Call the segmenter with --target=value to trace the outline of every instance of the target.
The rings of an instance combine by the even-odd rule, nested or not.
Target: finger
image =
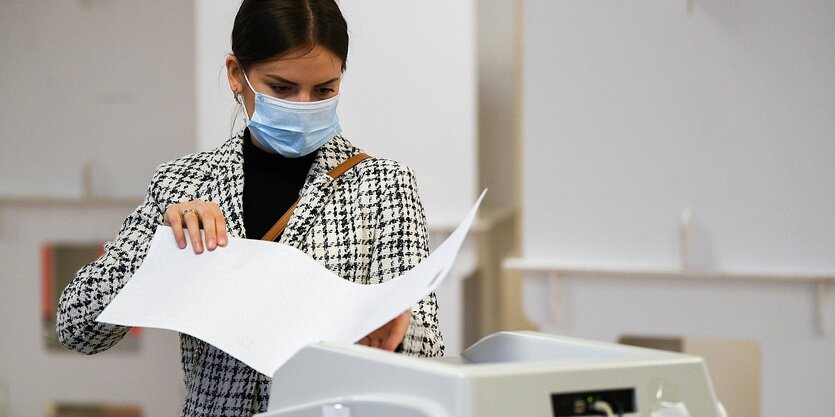
[[[371,339],[367,336],[359,340],[357,343],[364,346],[369,346],[370,340]]]
[[[199,254],[203,252],[203,248],[202,239],[200,233],[199,220],[198,216],[196,212],[188,212],[182,216],[187,229],[195,253]]]
[[[369,340],[369,344],[368,346],[375,348],[380,348],[380,345],[381,347],[383,341],[382,338],[378,337],[371,337]]]
[[[215,225],[216,229],[217,241],[218,245],[222,246],[226,246],[228,239],[227,235],[226,222],[222,212],[218,206],[212,203],[212,207],[215,212]]]
[[[164,217],[164,223],[171,226],[177,244],[180,249],[184,249],[187,245],[183,230],[182,218],[179,212],[179,205],[171,205],[166,211]]]
[[[407,311],[393,320],[388,336],[380,348],[390,351],[394,351],[397,347],[404,339],[409,327],[411,320],[411,311]]]
[[[214,210],[207,206],[205,206],[198,209],[198,213],[204,232],[204,237],[207,250],[213,250],[217,247],[216,225],[215,227],[216,215]]]

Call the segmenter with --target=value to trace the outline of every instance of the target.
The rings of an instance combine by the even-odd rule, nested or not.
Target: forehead
[[[278,59],[257,63],[252,66],[252,71],[265,75],[277,75],[296,82],[302,82],[306,80],[329,79],[340,77],[342,61],[327,49],[317,45],[310,49],[304,49],[300,51],[291,53]]]

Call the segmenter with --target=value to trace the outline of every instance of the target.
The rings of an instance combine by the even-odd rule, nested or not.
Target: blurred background
[[[835,414],[835,131],[835,2],[824,0],[648,0],[642,1],[554,0],[340,0],[352,36],[339,113],[345,136],[372,155],[400,160],[416,170],[433,246],[444,240],[484,188],[489,188],[485,205],[453,272],[438,293],[448,354],[455,354],[485,335],[500,330],[530,329],[577,337],[667,348],[705,356],[719,396],[733,417]],[[50,0],[34,1],[0,0],[0,317],[0,416],[169,416],[178,414],[184,394],[176,333],[150,329],[134,332],[115,349],[89,358],[54,345],[54,304],[68,279],[115,234],[124,218],[140,203],[155,166],[184,154],[216,147],[230,136],[234,105],[223,66],[238,0]]]

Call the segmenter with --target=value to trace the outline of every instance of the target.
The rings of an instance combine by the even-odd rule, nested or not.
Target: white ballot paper
[[[283,244],[230,237],[227,246],[197,255],[190,249],[178,249],[170,227],[159,226],[144,261],[124,287],[99,316],[97,321],[121,325],[168,329],[192,335],[219,348],[258,371],[269,376],[304,346],[321,341],[355,342],[410,308],[438,286],[450,270],[484,196],[484,191],[460,225],[430,256],[401,276],[380,284],[370,285],[356,284],[339,277],[299,250]]]

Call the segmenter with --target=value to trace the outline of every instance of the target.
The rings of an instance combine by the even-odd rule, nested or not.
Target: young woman
[[[128,281],[145,256],[155,229],[162,224],[170,225],[181,248],[201,253],[205,250],[223,250],[229,236],[261,239],[279,218],[298,200],[288,224],[276,241],[299,248],[337,274],[351,281],[372,284],[395,278],[422,260],[428,253],[424,215],[411,169],[394,161],[368,157],[334,179],[326,173],[361,152],[341,135],[336,110],[342,73],[347,65],[348,37],[345,20],[334,0],[244,0],[236,17],[232,34],[232,53],[226,60],[229,85],[235,99],[242,105],[247,128],[216,149],[180,158],[160,166],[154,175],[144,202],[127,218],[115,239],[106,245],[104,256],[83,268],[61,296],[58,317],[59,340],[67,347],[90,355],[111,348],[130,329],[96,322],[96,317]],[[182,416],[248,416],[265,410],[269,399],[270,380],[224,352],[185,333],[180,337],[186,397]],[[358,342],[365,345],[421,356],[437,356],[444,352],[437,322],[435,297],[433,293],[405,313]],[[193,247],[186,249],[188,233]]]

